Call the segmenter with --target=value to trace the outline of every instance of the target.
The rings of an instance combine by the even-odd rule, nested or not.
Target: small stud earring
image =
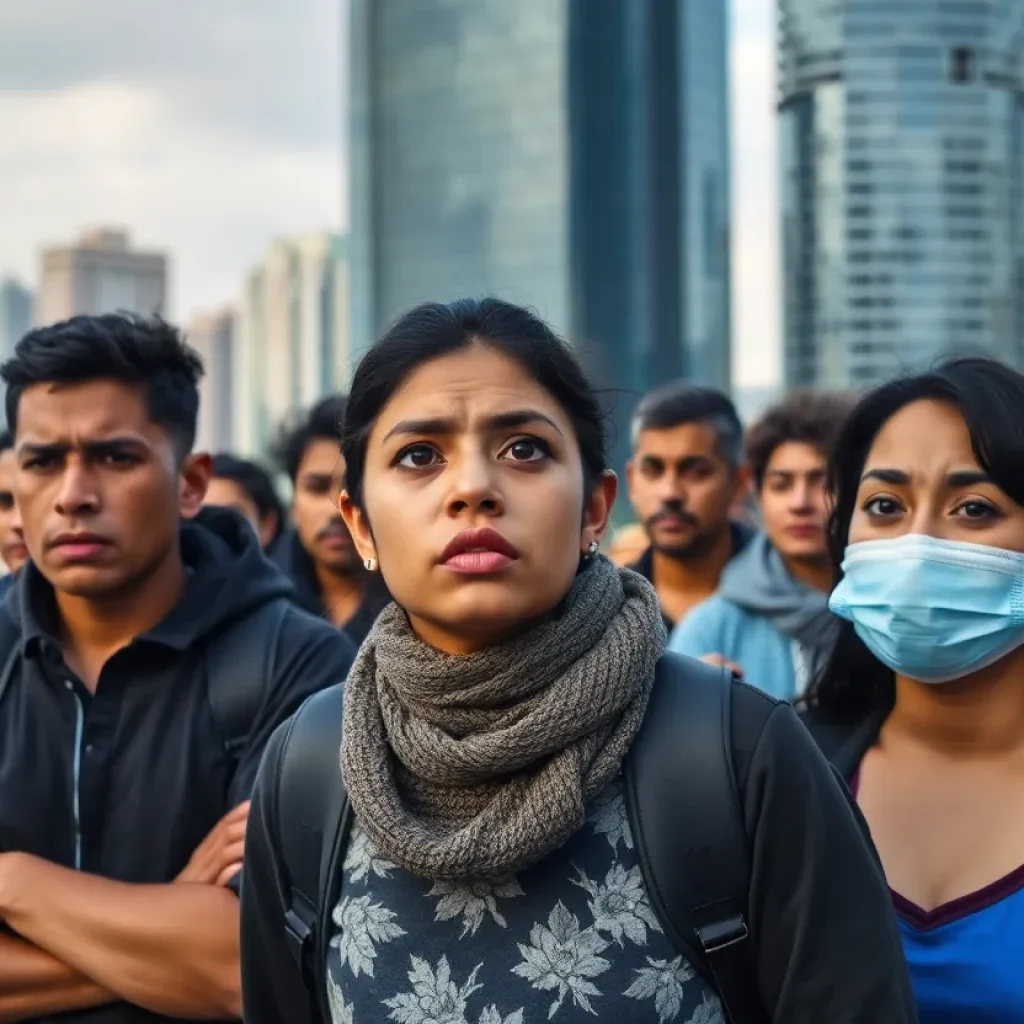
[[[364,566],[368,572],[375,572],[378,567],[378,563],[376,559],[372,557],[365,559]]]
[[[586,558],[591,558],[599,551],[599,542],[596,540],[591,540],[587,546]]]

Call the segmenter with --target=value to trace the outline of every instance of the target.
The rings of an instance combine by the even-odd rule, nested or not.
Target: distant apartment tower
[[[93,315],[122,310],[145,315],[166,314],[167,296],[168,258],[165,253],[136,251],[130,248],[128,233],[119,230],[100,229],[84,233],[75,246],[45,249],[42,258],[42,275],[35,317],[37,324],[50,324],[79,314]]]
[[[234,404],[235,374],[234,370],[235,316],[229,309],[195,316],[188,326],[187,341],[203,359],[205,372],[200,388],[200,410],[196,445],[197,449],[215,453],[232,451],[234,438]]]
[[[11,277],[0,280],[0,360],[12,356],[14,347],[23,335],[29,331],[32,325],[32,311],[33,297],[30,291]]]
[[[725,0],[350,0],[350,196],[353,351],[358,355],[393,317],[419,302],[490,293],[531,307],[575,342],[598,382],[626,390],[617,412],[621,438],[637,394],[664,380],[684,376],[727,387],[730,381],[729,266],[729,176]]]
[[[279,423],[292,411],[309,405],[324,395],[348,386],[350,361],[348,349],[348,272],[346,238],[329,232],[274,241],[263,259],[247,276],[239,312],[235,350],[234,445],[241,453],[264,456],[271,446]]]
[[[1024,5],[1018,0],[914,0],[910,2],[779,0],[779,66],[783,205],[785,378],[788,386],[866,386],[928,364],[947,353],[979,350],[1024,366]]]

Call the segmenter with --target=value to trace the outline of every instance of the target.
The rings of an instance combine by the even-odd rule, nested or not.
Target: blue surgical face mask
[[[1024,643],[1024,554],[984,545],[948,541],[912,533],[898,538],[850,544],[843,565],[844,578],[829,599],[831,611],[852,623],[859,637],[876,657],[896,673],[924,683],[947,683],[990,665]]]

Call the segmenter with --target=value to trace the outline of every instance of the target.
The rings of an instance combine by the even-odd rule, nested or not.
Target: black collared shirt
[[[53,591],[33,565],[27,564],[0,610],[0,664],[6,664],[7,685],[0,701],[0,851],[26,851],[57,864],[126,882],[159,884],[174,881],[202,840],[226,812],[249,796],[264,746],[272,732],[311,693],[344,679],[355,651],[344,635],[295,606],[289,582],[259,551],[255,538],[237,514],[219,510],[182,529],[182,552],[191,574],[182,598],[162,622],[108,659],[92,695],[65,663],[58,644]],[[271,601],[287,604],[272,655],[270,681],[240,754],[229,756],[221,726],[212,710],[209,690],[216,647],[230,631],[245,630],[245,622]],[[82,1024],[135,1024],[155,1019],[148,1011],[122,1003],[61,1017]]]

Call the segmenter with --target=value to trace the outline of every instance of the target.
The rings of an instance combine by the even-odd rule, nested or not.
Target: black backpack
[[[660,660],[650,704],[640,733],[627,758],[624,774],[629,821],[653,909],[672,944],[718,992],[730,1024],[766,1024],[770,1019],[758,995],[756,967],[747,924],[747,904],[750,876],[749,850],[732,762],[731,721],[732,680],[727,672],[678,655],[666,654]],[[309,698],[294,720],[278,775],[280,842],[291,900],[283,924],[311,1000],[312,1020],[327,1024],[332,1020],[327,1002],[326,968],[332,909],[338,891],[352,813],[336,763],[341,740],[342,690],[339,685]],[[690,822],[700,822],[700,836],[690,836],[685,829]]]

